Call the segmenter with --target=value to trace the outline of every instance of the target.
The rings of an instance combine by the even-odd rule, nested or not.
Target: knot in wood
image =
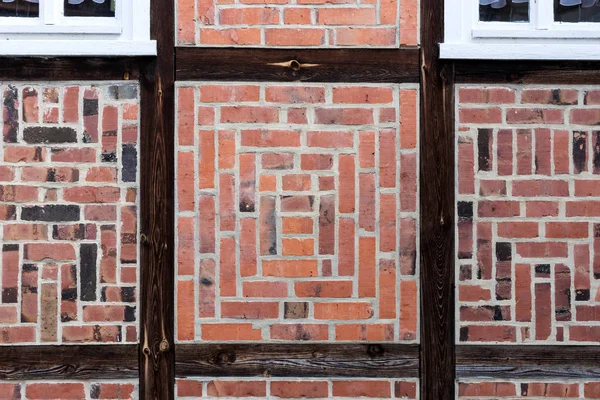
[[[147,356],[149,356],[151,353],[150,348],[146,346],[146,347],[143,348],[143,353]]]
[[[221,352],[217,354],[216,358],[215,363],[220,365],[223,364],[231,364],[235,362],[236,358],[236,354],[233,352]]]
[[[290,68],[294,71],[299,71],[301,67],[300,63],[296,60],[291,60],[290,63]]]
[[[368,346],[367,351],[368,355],[372,357],[374,357],[381,356],[384,352],[384,350],[382,346],[378,344],[372,344]]]
[[[159,348],[161,352],[165,352],[168,351],[170,346],[169,345],[168,341],[165,339],[163,339],[160,344]]]

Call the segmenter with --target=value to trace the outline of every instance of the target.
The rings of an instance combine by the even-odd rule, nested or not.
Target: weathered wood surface
[[[420,117],[421,125],[420,148],[420,234],[421,330],[421,400],[449,400],[454,398],[455,363],[454,356],[454,297],[454,206],[454,102],[453,85],[454,73],[452,64],[439,59],[439,42],[443,41],[443,0],[421,0],[421,98]]]
[[[411,82],[415,83],[419,81],[419,50],[415,48],[383,50],[359,49],[298,49],[290,50],[268,49],[214,49],[178,47],[176,51],[176,80],[258,81],[293,81],[316,82],[363,82],[367,83],[390,82]]]
[[[174,400],[174,206],[174,70],[174,0],[152,0],[151,5],[151,37],[157,40],[158,57],[144,68],[141,79],[141,217],[140,221],[141,241],[140,346],[140,399]]]
[[[29,81],[52,80],[66,80],[70,81],[81,80],[137,80],[140,75],[140,67],[151,59],[147,58],[133,57],[102,58],[94,57],[73,57],[69,58],[61,57],[56,58],[22,57],[0,58],[0,81]]]
[[[554,85],[563,84],[600,84],[600,61],[510,61],[476,60],[461,60],[455,62],[456,83],[481,83],[496,84],[513,83],[550,84]]]
[[[138,345],[103,345],[49,346],[30,345],[26,346],[0,346],[0,380],[36,380],[41,379],[50,380],[73,379],[133,379],[138,377]]]
[[[562,346],[542,345],[538,346],[520,345],[461,345],[456,347],[457,377],[462,378],[492,378],[496,379],[535,378],[553,378],[566,379],[571,378],[586,379],[591,378],[600,379],[600,348],[595,346]]]
[[[419,360],[418,345],[382,344],[324,344],[181,344],[176,347],[176,376],[220,376],[243,377],[262,376],[285,377],[374,377],[385,378],[418,377]]]

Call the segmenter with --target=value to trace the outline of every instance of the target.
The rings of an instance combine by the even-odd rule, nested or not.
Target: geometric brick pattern
[[[278,84],[181,84],[178,89],[177,209],[177,340],[182,341],[270,340],[275,341],[315,340],[416,342],[418,334],[417,207],[417,94],[416,85]]]
[[[177,379],[176,398],[182,399],[200,398],[204,399],[237,398],[267,399],[280,398],[292,399],[296,398],[322,399],[375,398],[418,399],[418,381],[409,379],[399,380],[364,379],[340,380],[328,380],[307,378],[294,380],[290,379],[247,379],[239,380],[223,378],[217,380],[197,378],[187,378],[185,379]]]
[[[579,343],[600,342],[600,181],[600,94],[599,87],[462,86],[457,89],[457,160],[458,174],[457,231],[457,314],[460,326],[456,337],[460,342]]]
[[[90,381],[45,381],[0,381],[0,399],[13,400],[91,400],[99,399],[122,400],[134,400],[139,399],[137,380],[101,381],[94,380]]]
[[[468,380],[459,382],[457,386],[458,395],[457,399],[464,400],[499,399],[515,399],[519,398],[534,399],[600,399],[600,382],[596,381],[549,381],[545,380],[541,381],[533,380],[497,381]]]
[[[2,142],[0,146],[0,239],[2,254],[0,261],[1,292],[0,305],[0,343],[45,343],[133,342],[137,340],[137,316],[138,248],[137,243],[138,193],[138,85],[133,83],[71,84],[46,83],[32,85],[2,84],[0,88],[2,111]]]
[[[348,47],[386,47],[413,46],[417,45],[418,0],[243,0],[177,0],[177,45],[275,47],[316,47],[325,48]]]

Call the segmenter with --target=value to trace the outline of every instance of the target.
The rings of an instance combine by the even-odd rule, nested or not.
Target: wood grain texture
[[[517,345],[461,345],[456,348],[457,378],[527,379],[532,378],[587,379],[591,378],[600,379],[600,348],[596,346],[559,346],[545,345],[541,346]]]
[[[121,80],[126,79],[137,80],[140,75],[141,66],[151,60],[147,58],[133,57],[102,58],[92,57],[77,57],[67,58],[63,57],[53,58],[29,57],[13,57],[9,58],[0,58],[0,80],[18,81],[63,80],[73,81],[78,80]]]
[[[32,345],[28,346],[0,346],[0,380],[36,380],[40,379],[51,380],[74,379],[125,379],[138,377],[138,345],[77,345],[49,346]]]
[[[522,83],[541,84],[600,84],[600,61],[591,62],[573,61],[501,61],[479,60],[457,60],[455,63],[456,83],[483,83],[496,84],[511,83],[518,84]]]
[[[443,39],[443,0],[421,0],[421,90],[420,119],[421,123],[420,146],[420,264],[421,299],[421,398],[425,400],[449,400],[454,398],[455,373],[454,332],[455,307],[454,302],[454,211],[455,203],[454,189],[455,181],[454,170],[454,75],[453,64],[439,59],[439,44]]]
[[[374,377],[385,378],[418,377],[418,345],[382,344],[331,344],[179,344],[176,350],[176,376],[219,376],[242,377],[262,376],[285,377]]]
[[[255,81],[275,81],[334,82],[367,82],[371,83],[390,82],[402,83],[409,82],[415,83],[419,81],[419,49],[413,48],[388,50],[354,49],[298,49],[290,50],[268,49],[214,49],[178,47],[176,51],[176,80]]]
[[[174,89],[174,0],[151,0],[151,37],[157,41],[158,56],[144,68],[141,80],[141,215],[140,223],[141,237],[141,284],[140,307],[141,320],[140,333],[140,399],[169,400],[174,399],[174,204],[174,138],[175,100]]]

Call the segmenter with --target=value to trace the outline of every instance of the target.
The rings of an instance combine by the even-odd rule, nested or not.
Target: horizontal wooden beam
[[[137,80],[140,76],[140,68],[153,59],[142,57],[119,57],[109,58],[87,57],[62,57],[52,58],[30,57],[12,57],[10,58],[0,58],[0,81],[29,81],[52,80],[67,80],[71,81],[84,80]]]
[[[549,84],[553,85],[564,84],[600,84],[600,61],[518,61],[478,60],[461,60],[455,62],[455,77],[456,83],[482,83],[493,84],[516,83]]]
[[[458,378],[496,378],[500,379],[523,378],[596,378],[600,378],[600,348],[588,346],[578,346],[546,345],[540,346],[518,345],[495,345],[491,346],[483,345],[461,345],[456,347],[456,369]]]
[[[228,344],[219,345],[211,344],[181,344],[176,347],[176,376],[218,376],[241,377],[263,376],[282,377],[351,377],[414,378],[419,376],[419,345],[385,344]]]
[[[0,347],[0,380],[22,380],[43,379],[47,380],[68,379],[117,379],[138,378],[138,345],[82,345],[40,346],[36,345]]]
[[[180,47],[176,49],[176,80],[181,81],[191,80],[240,81],[285,81],[324,82],[362,82],[379,83],[383,82],[400,83],[419,83],[419,52],[417,48],[375,50],[371,49],[292,49],[288,50],[268,49],[215,49]]]

